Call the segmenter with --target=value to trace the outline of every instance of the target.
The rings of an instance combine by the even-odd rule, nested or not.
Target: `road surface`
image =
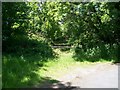
[[[63,76],[57,79],[59,82],[60,83],[45,84],[42,86],[40,87],[45,88],[61,88],[72,87],[87,88],[118,88],[118,65],[109,63],[101,63],[97,64],[88,68],[89,67],[85,68],[77,68]]]

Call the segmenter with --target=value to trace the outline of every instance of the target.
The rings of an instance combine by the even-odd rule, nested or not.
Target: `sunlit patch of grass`
[[[82,68],[92,66],[96,64],[91,62],[86,61],[82,62],[75,61],[72,57],[73,53],[71,52],[59,52],[59,58],[58,58],[54,60],[49,60],[51,61],[47,62],[43,65],[46,65],[44,66],[40,69],[39,69],[38,73],[43,75],[44,76],[51,77],[55,79],[56,79],[72,71],[77,68]]]
[[[38,82],[35,82],[39,80],[39,79],[38,75],[34,72],[32,72],[37,70],[37,67],[33,64],[35,63],[29,62],[29,60],[24,59],[26,60],[24,60],[19,57],[15,56],[5,55],[3,56],[3,60],[2,65],[3,63],[2,72],[2,82],[3,88],[10,88],[25,87],[29,87],[34,84]]]
[[[27,82],[31,79],[29,77],[25,77],[20,81],[23,82]]]

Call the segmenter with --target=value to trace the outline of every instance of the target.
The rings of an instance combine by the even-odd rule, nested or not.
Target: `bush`
[[[102,59],[110,61],[113,60],[114,61],[118,61],[120,56],[120,54],[118,53],[120,50],[118,45],[114,44],[110,45],[111,44],[101,44],[97,46],[92,48],[87,48],[87,50],[84,50],[84,48],[77,46],[75,49],[75,51],[74,58],[77,60],[83,61],[86,60],[94,62],[92,61],[98,61]]]
[[[39,56],[48,58],[49,57],[53,57],[54,55],[54,53],[52,49],[48,43],[42,40],[39,40],[39,41],[35,39],[31,39],[20,37],[22,38],[18,37],[20,38],[12,38],[7,41],[3,42],[3,53],[12,54],[16,54],[20,56],[23,55],[39,55]]]

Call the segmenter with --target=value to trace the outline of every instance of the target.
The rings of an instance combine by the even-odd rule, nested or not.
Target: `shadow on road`
[[[37,88],[49,88],[57,90],[58,88],[58,90],[61,89],[65,89],[74,90],[75,88],[75,90],[81,87],[73,86],[72,86],[71,82],[62,83],[64,82],[60,81],[57,80],[49,78],[51,77],[46,77],[42,79],[44,80],[43,81],[41,85],[38,85],[34,87]]]

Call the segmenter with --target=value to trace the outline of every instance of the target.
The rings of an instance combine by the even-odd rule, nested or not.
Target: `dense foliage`
[[[104,51],[104,55],[100,57],[104,58],[104,56],[109,57],[105,54],[107,54],[107,52],[111,52],[110,50],[111,48],[118,53],[114,54],[118,56],[116,57],[119,58],[119,52],[118,52],[120,48],[120,37],[119,39],[120,33],[120,26],[119,28],[120,22],[120,2],[111,3],[107,2],[98,2],[100,3],[94,2],[81,2],[77,3],[73,2],[36,2],[32,3],[28,2],[20,3],[17,2],[13,3],[3,3],[2,8],[3,6],[3,51],[10,52],[17,50],[18,47],[21,46],[23,47],[21,48],[25,48],[31,44],[26,42],[32,39],[41,40],[42,37],[43,38],[42,40],[47,41],[47,43],[55,44],[58,43],[62,43],[69,44],[75,46],[77,51],[81,51],[83,49],[86,53],[90,49],[99,48],[102,55]],[[32,47],[36,47],[32,44],[31,45]]]

